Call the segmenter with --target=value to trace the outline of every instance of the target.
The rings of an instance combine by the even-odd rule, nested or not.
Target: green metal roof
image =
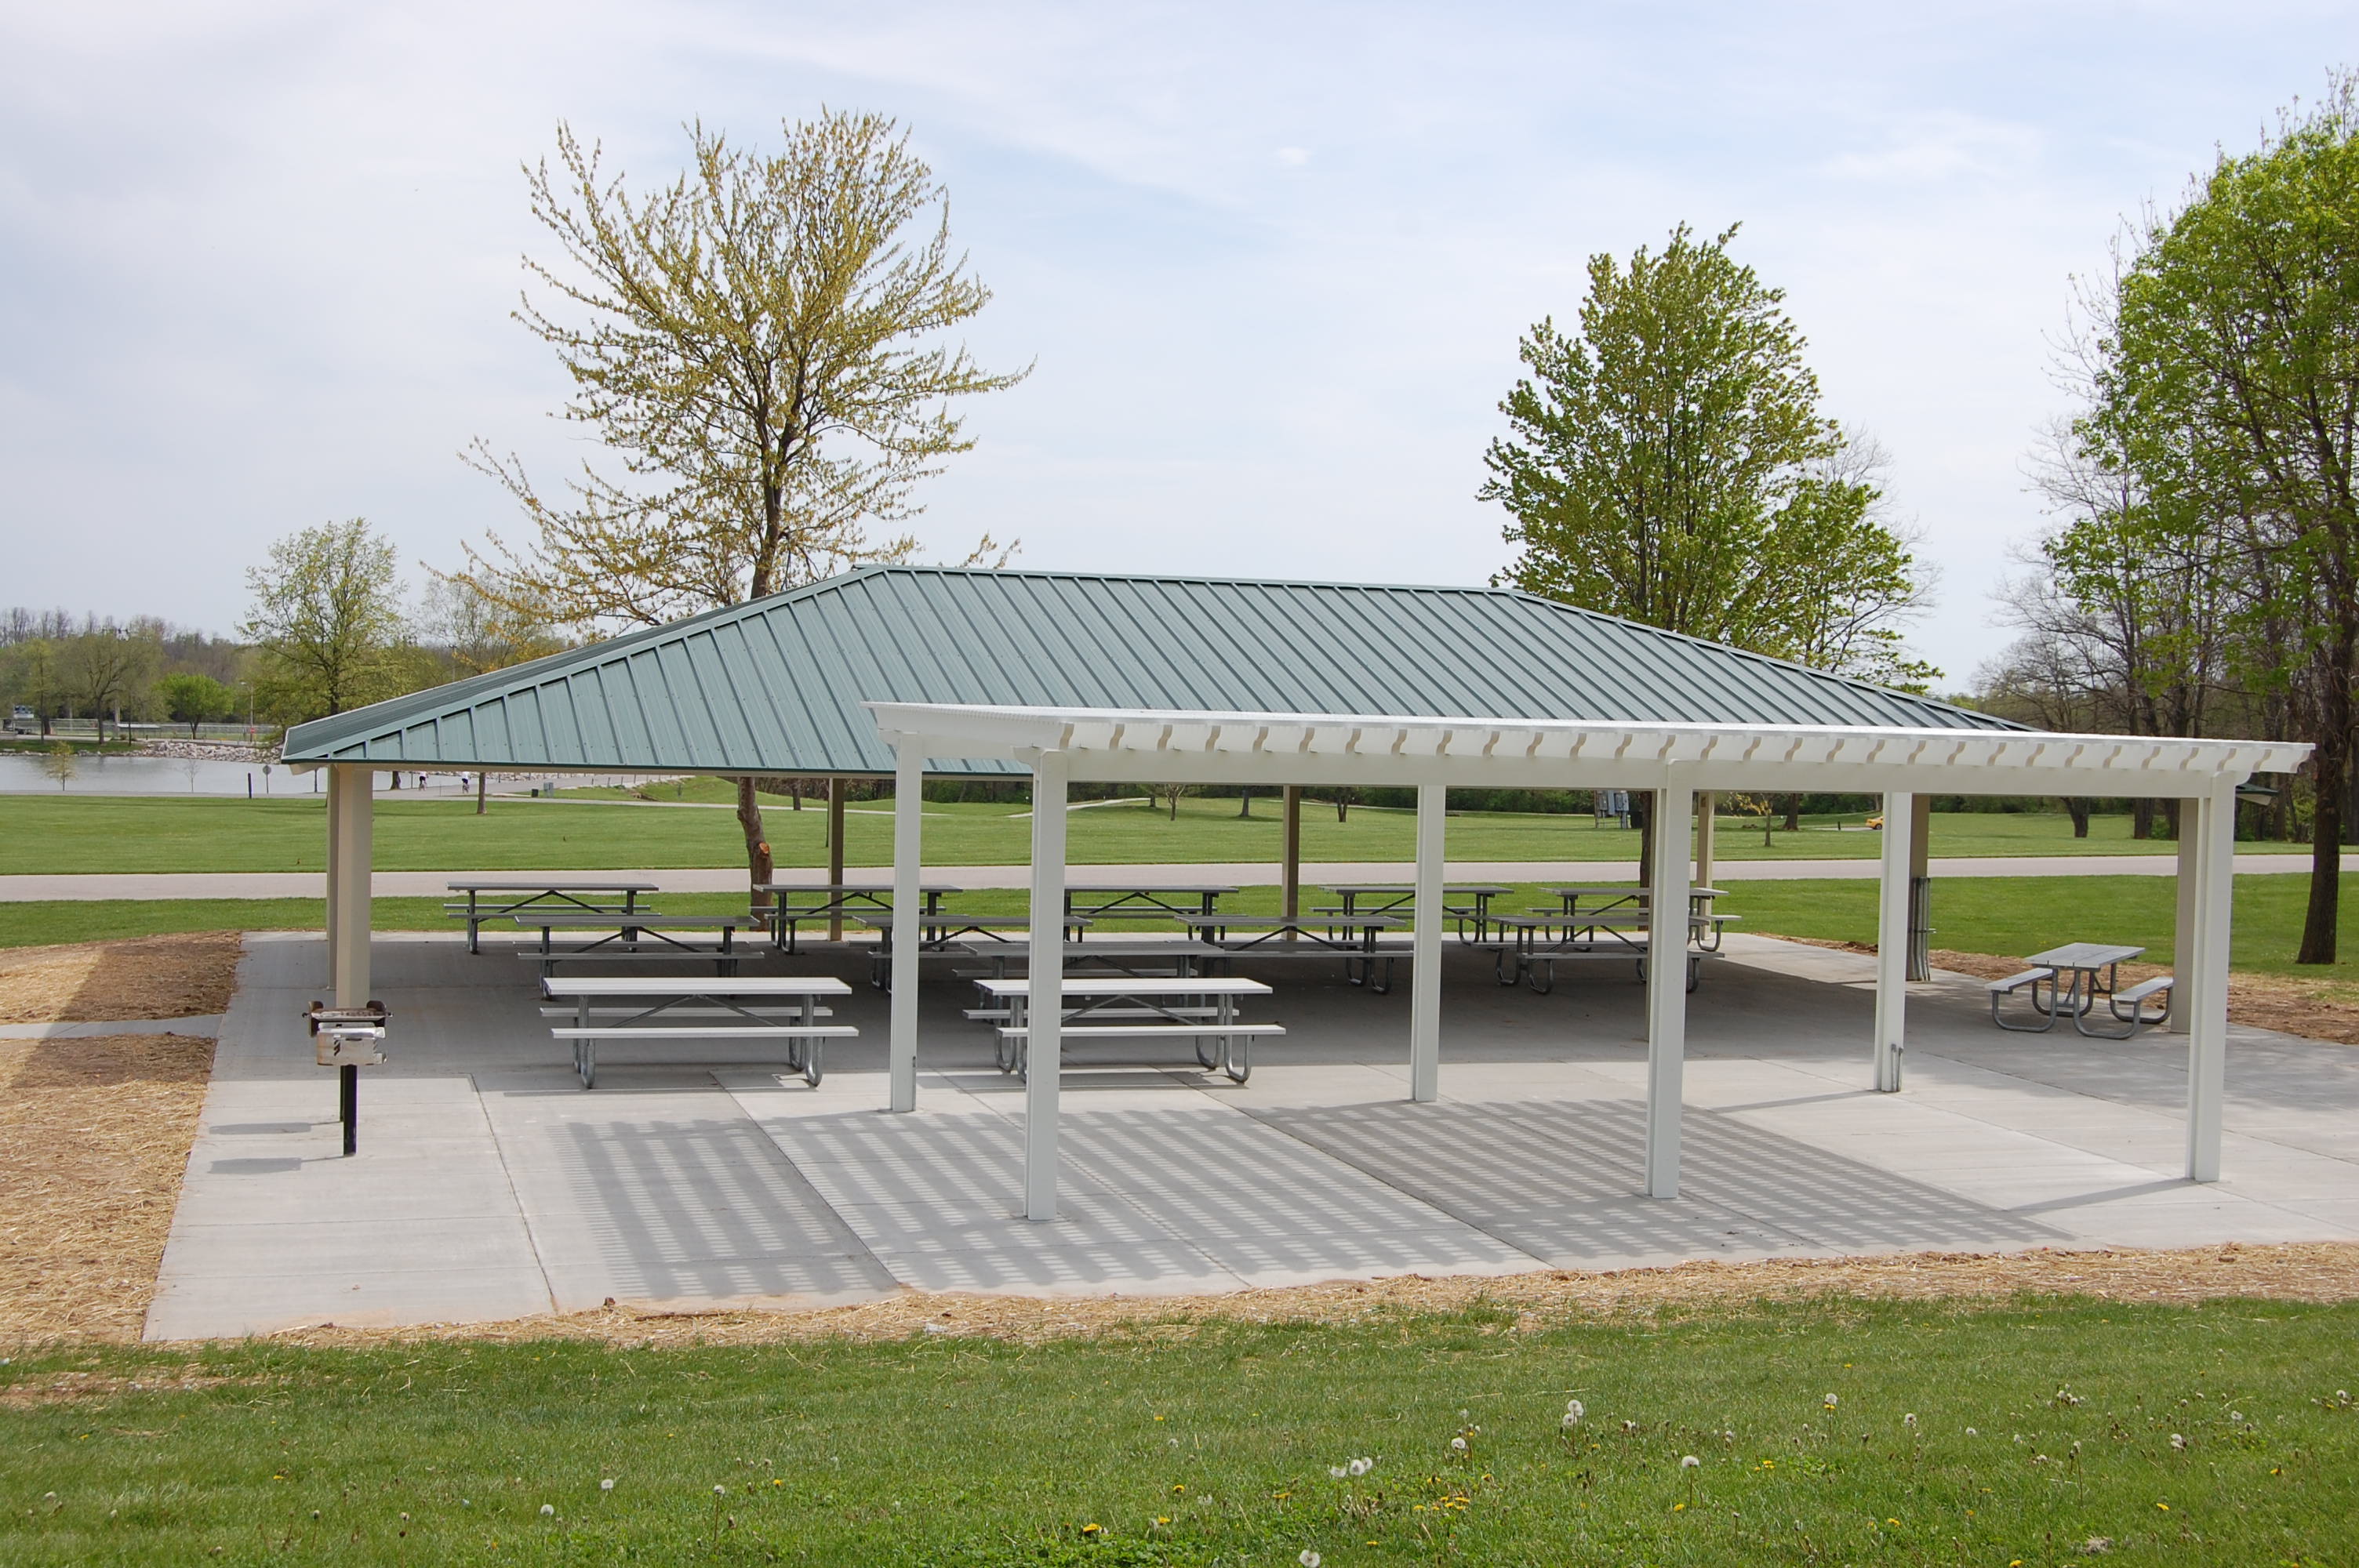
[[[890,773],[894,762],[863,701],[1163,708],[1321,714],[2010,729],[1992,717],[1510,590],[879,566],[310,723],[288,731],[283,755],[292,763],[370,762],[389,766],[815,774]],[[940,760],[940,771],[992,775],[1020,770],[1006,762]]]

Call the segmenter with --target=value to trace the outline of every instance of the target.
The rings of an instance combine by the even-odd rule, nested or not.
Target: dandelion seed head
[[[1918,1417],[1913,1411],[1904,1414],[1903,1421],[1904,1426],[1913,1430],[1918,1426]]]
[[[2169,1438],[2169,1444],[2174,1451],[2183,1451],[2187,1445],[2187,1441],[2183,1434],[2172,1433]]]
[[[1321,1558],[1320,1553],[1311,1550],[1306,1549],[1299,1554],[1298,1561],[1304,1568],[1320,1568]]]
[[[1682,1456],[1680,1465],[1683,1469],[1699,1467],[1701,1463],[1699,1457],[1691,1454]]]
[[[1343,1465],[1331,1465],[1328,1470],[1332,1478],[1342,1479],[1346,1477],[1351,1473],[1348,1467]]]
[[[600,1482],[600,1489],[603,1492],[611,1492],[616,1485],[614,1478],[603,1478]]]
[[[1352,1460],[1347,1467],[1351,1476],[1355,1477],[1366,1475],[1374,1468],[1373,1457],[1360,1457]]]
[[[1455,1452],[1462,1454],[1468,1450],[1469,1445],[1464,1436],[1453,1436],[1451,1440],[1450,1446]]]
[[[1978,1436],[1978,1432],[1976,1428],[1970,1426],[1965,1429],[1965,1434],[1970,1437]]]
[[[553,1517],[556,1511],[551,1504],[543,1503],[538,1510],[543,1518]]]
[[[712,1487],[712,1492],[716,1497],[725,1495],[726,1489],[724,1485],[717,1484]]]
[[[1839,1404],[1838,1396],[1832,1392],[1828,1392],[1823,1396],[1822,1402],[1824,1408],[1831,1409],[1836,1408]]]
[[[1585,1407],[1582,1401],[1577,1398],[1568,1400],[1565,1414],[1565,1425],[1571,1426],[1580,1424],[1585,1417]]]

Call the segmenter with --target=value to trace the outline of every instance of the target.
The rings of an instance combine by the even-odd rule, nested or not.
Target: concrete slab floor
[[[919,1111],[884,1113],[886,999],[867,986],[865,953],[842,946],[757,962],[773,972],[836,973],[854,986],[835,1017],[862,1034],[830,1045],[828,1076],[813,1090],[756,1047],[720,1042],[682,1053],[603,1052],[599,1089],[585,1093],[539,1015],[533,968],[438,933],[379,936],[373,988],[393,1009],[388,1065],[364,1073],[359,1154],[341,1158],[334,1076],[314,1065],[300,1011],[323,988],[325,946],[315,935],[250,936],[146,1332],[153,1340],[244,1335],[303,1325],[482,1321],[619,1303],[674,1309],[807,1308],[920,1288],[1041,1294],[1187,1294],[1320,1280],[1889,1252],[2359,1238],[2359,1051],[2240,1027],[2231,1032],[2223,1182],[2184,1182],[2184,1038],[2155,1033],[2119,1043],[1993,1031],[1979,984],[1951,976],[1911,989],[1907,1088],[1896,1097],[1868,1091],[1866,957],[1742,936],[1690,1000],[1681,1197],[1642,1199],[1644,989],[1614,968],[1565,979],[1549,996],[1496,985],[1487,959],[1453,943],[1446,951],[1441,1101],[1407,1102],[1408,984],[1375,996],[1321,961],[1238,965],[1277,989],[1256,1016],[1286,1024],[1244,1087],[1197,1071],[1182,1049],[1103,1043],[1071,1051],[1064,1082],[1060,1219],[1044,1226],[1018,1217],[1024,1116],[1021,1085],[995,1069],[989,1032],[960,1015],[972,998],[943,965],[929,966],[923,992]]]

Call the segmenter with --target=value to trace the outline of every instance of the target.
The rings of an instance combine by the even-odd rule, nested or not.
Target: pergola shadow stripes
[[[2180,835],[2180,1017],[2189,1035],[2187,1177],[2203,1183],[2220,1177],[2235,789],[2256,772],[2291,772],[2310,749],[2290,743],[1882,726],[1672,723],[870,702],[878,734],[897,756],[893,1006],[887,1087],[892,1110],[916,1108],[922,782],[929,757],[1003,758],[1031,770],[1034,790],[1030,926],[1032,969],[1023,1212],[1043,1221],[1056,1217],[1066,801],[1071,781],[1415,787],[1418,795],[1409,1071],[1411,1102],[1438,1099],[1447,788],[1611,788],[1652,793],[1650,908],[1686,910],[1691,883],[1688,826],[1697,791],[1828,791],[1884,796],[1875,1022],[1868,1053],[1876,1090],[1899,1091],[1906,1043],[1906,972],[1916,793],[2176,797],[2193,804],[2191,829]],[[1679,1195],[1686,1004],[1684,964],[1648,966],[1644,1192],[1666,1200]]]

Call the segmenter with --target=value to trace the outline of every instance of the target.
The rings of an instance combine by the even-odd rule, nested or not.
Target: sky
[[[245,571],[296,527],[362,514],[397,542],[413,584],[488,533],[525,535],[510,498],[458,456],[477,438],[551,480],[585,457],[582,430],[551,420],[567,390],[550,351],[513,320],[526,256],[552,251],[527,211],[522,165],[549,155],[561,119],[636,183],[667,181],[682,165],[691,119],[757,146],[825,106],[895,116],[948,190],[952,236],[995,297],[963,338],[987,367],[1036,367],[1023,385],[965,406],[976,447],[923,491],[922,558],[959,560],[981,534],[1021,540],[1021,567],[1479,584],[1509,563],[1499,510],[1474,498],[1526,330],[1577,314],[1587,257],[1742,223],[1734,253],[1785,293],[1832,414],[1886,449],[1889,504],[1940,580],[1911,642],[1960,689],[2008,637],[1990,597],[2043,518],[2024,475],[2036,432],[2071,406],[2052,363],[2076,276],[2102,272],[2125,218],[2177,198],[2222,147],[2238,151],[2358,51],[2349,5],[1871,5],[770,4],[112,4],[0,0],[0,601],[233,630],[247,605]]]

